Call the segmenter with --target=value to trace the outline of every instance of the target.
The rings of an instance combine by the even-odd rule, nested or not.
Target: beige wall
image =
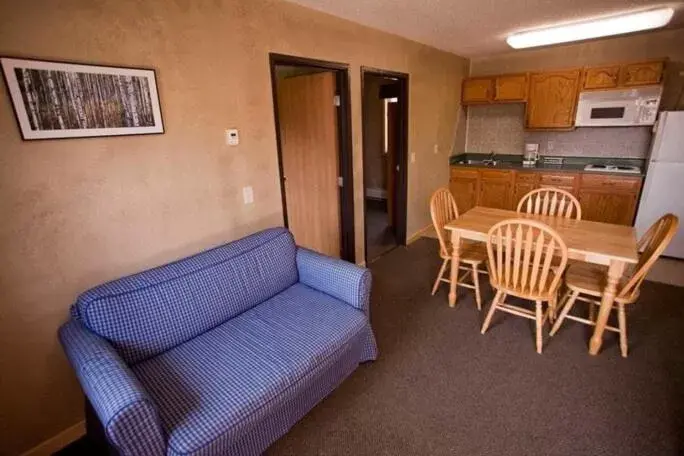
[[[29,0],[24,1],[0,0],[0,54],[156,68],[166,131],[165,135],[22,142],[4,88],[0,90],[0,249],[0,306],[0,454],[13,454],[26,449],[81,420],[81,392],[56,340],[56,331],[78,293],[101,282],[165,262],[282,222],[268,58],[268,51],[350,63],[351,85],[357,258],[363,258],[360,65],[410,73],[410,150],[417,158],[409,167],[408,234],[429,224],[427,201],[432,190],[448,181],[447,160],[452,148],[463,148],[464,126],[457,132],[461,79],[468,69],[466,59],[291,4],[271,0],[213,1],[128,0],[101,2],[86,0]],[[230,127],[240,128],[241,145],[231,148],[225,147],[223,130]],[[253,185],[255,204],[242,205],[241,186]]]
[[[684,87],[684,76],[679,74],[684,68],[684,28],[594,41],[579,44],[558,46],[534,50],[516,51],[489,57],[472,59],[470,71],[471,76],[518,72],[548,70],[661,58],[669,58],[665,78],[665,87],[661,108],[669,110],[684,109],[682,94]],[[552,155],[577,155],[578,149],[591,156],[620,156],[643,157],[647,150],[644,129],[631,129],[625,136],[625,131],[598,129],[581,129],[581,133],[551,132],[537,134],[524,131],[524,109],[522,105],[477,106],[468,108],[466,151],[486,153],[493,149],[498,153],[521,153],[523,142],[542,142],[542,153]],[[545,144],[549,139],[566,148],[546,151]]]

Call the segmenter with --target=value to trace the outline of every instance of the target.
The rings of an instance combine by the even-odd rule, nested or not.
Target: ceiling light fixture
[[[674,9],[668,7],[633,13],[595,19],[513,34],[507,37],[506,41],[513,48],[518,49],[577,41],[647,30],[662,27],[669,23],[674,13]]]

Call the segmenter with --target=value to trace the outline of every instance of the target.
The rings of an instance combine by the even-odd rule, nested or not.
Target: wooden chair
[[[626,271],[622,281],[618,286],[618,292],[615,299],[614,309],[618,310],[618,328],[611,326],[606,326],[606,330],[619,333],[621,353],[623,357],[627,356],[628,350],[625,305],[633,303],[637,300],[641,284],[654,263],[662,253],[676,233],[679,222],[677,217],[672,214],[667,214],[654,223],[639,241],[637,249],[641,252],[638,264],[632,266],[631,270]],[[603,290],[605,286],[607,267],[578,262],[573,264],[568,268],[565,279],[568,290],[561,301],[562,310],[550,333],[552,337],[566,318],[593,326],[595,325],[595,305],[600,305]],[[590,303],[590,310],[588,319],[568,314],[577,300]]]
[[[432,296],[436,293],[440,282],[450,283],[449,279],[444,278],[445,273],[448,273],[447,267],[451,259],[451,245],[448,234],[444,227],[448,222],[459,217],[458,210],[454,198],[448,188],[441,188],[434,192],[430,200],[430,209],[433,225],[440,243],[440,256],[443,260],[442,264],[432,289]],[[484,271],[480,270],[480,266],[486,261],[486,251],[482,243],[462,241],[461,245],[459,269],[464,270],[464,274],[457,281],[458,285],[475,290],[477,308],[481,311],[481,294],[479,282],[479,273]],[[469,274],[472,278],[470,283],[464,281]]]
[[[542,353],[542,328],[546,319],[555,305],[562,275],[568,260],[568,251],[565,243],[553,229],[540,222],[524,219],[509,219],[496,224],[489,230],[487,243],[488,263],[491,286],[497,290],[480,332],[485,333],[496,310],[502,311],[534,320],[536,324],[536,353]],[[536,307],[535,312],[504,302],[508,295],[535,301]],[[547,311],[542,315],[542,304],[545,300],[549,305]],[[552,267],[554,256],[559,258],[556,268]]]
[[[533,190],[522,197],[517,206],[517,212],[523,213],[556,216],[581,220],[582,211],[579,201],[570,193],[561,189],[548,187]]]

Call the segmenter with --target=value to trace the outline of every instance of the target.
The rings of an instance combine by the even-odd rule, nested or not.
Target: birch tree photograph
[[[35,139],[163,133],[163,128],[154,70],[106,67],[43,61],[2,58],[3,73],[10,93],[17,118],[24,139]]]

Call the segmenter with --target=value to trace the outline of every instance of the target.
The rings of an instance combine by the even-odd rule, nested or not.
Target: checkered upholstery
[[[271,297],[297,281],[297,271],[295,265],[295,245],[290,233],[285,228],[273,228],[179,261],[101,285],[82,294],[72,309],[72,314],[91,330],[111,342],[127,363],[135,363],[151,357],[180,344]]]
[[[297,394],[303,380],[317,370],[335,363],[341,352],[350,343],[357,342],[356,364],[361,351],[360,338],[367,324],[364,314],[332,297],[301,284],[296,284],[269,300],[233,319],[197,337],[154,358],[138,364],[132,368],[160,408],[162,420],[169,436],[168,445],[173,454],[224,454],[234,440],[257,430],[264,418],[272,413],[273,404]]]
[[[84,391],[101,421],[110,440],[123,455],[163,455],[166,447],[164,434],[156,405],[138,379],[107,341],[91,332],[78,321],[71,319],[59,329],[59,338],[74,369]]]
[[[339,259],[332,258],[304,248],[298,248],[296,257],[297,267],[299,275],[299,281],[345,302],[368,314],[371,284],[371,274],[369,270]]]
[[[346,378],[360,362],[376,359],[377,349],[369,321],[368,310],[371,277],[368,270],[294,246],[290,232],[276,227],[183,260],[105,284],[84,293],[72,308],[72,317],[59,331],[60,340],[85,392],[104,427],[108,439],[122,455],[258,455]]]

